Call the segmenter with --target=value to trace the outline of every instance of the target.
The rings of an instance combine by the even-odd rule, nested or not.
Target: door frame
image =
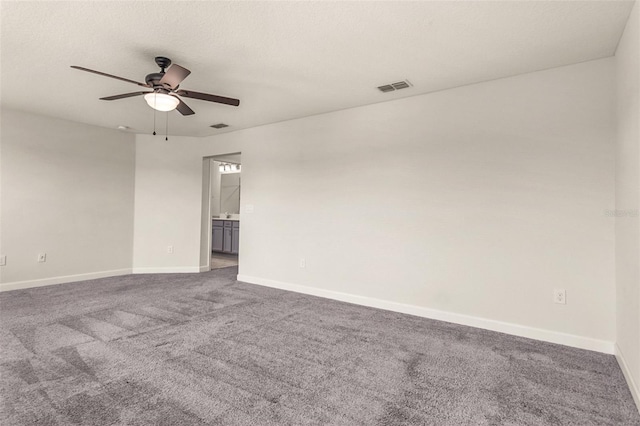
[[[206,229],[206,233],[207,244],[201,244],[201,249],[206,246],[207,254],[207,259],[206,266],[201,267],[201,272],[207,271],[211,271],[212,249],[212,214],[211,205],[212,187],[211,183],[212,173],[212,162],[222,160],[226,157],[240,155],[241,157],[241,152],[237,151],[223,154],[217,154],[203,157],[203,184],[202,193],[203,191],[202,201],[207,200],[207,205],[201,206],[202,212],[206,212],[206,217],[203,216],[201,225],[202,229]],[[240,191],[240,205],[242,205],[242,191]],[[204,162],[208,161],[209,163],[208,167],[205,167]],[[240,262],[240,254],[238,251],[238,265]]]

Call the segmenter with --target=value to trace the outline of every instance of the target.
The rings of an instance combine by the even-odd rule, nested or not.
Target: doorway
[[[217,269],[235,266],[239,265],[240,239],[240,230],[241,226],[240,217],[241,176],[242,170],[240,153],[210,157],[209,174],[209,216],[210,220],[209,245],[209,269]]]

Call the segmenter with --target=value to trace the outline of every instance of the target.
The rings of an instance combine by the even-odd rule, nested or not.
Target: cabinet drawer
[[[213,220],[213,222],[212,226],[215,227],[223,227],[223,225],[224,221],[220,220]]]
[[[233,223],[233,221],[224,221],[224,227],[227,228],[231,228]]]
[[[239,223],[238,221],[234,221],[233,224],[233,228],[239,228]]]

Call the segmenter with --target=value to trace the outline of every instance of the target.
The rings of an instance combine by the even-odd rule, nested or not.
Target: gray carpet
[[[123,276],[5,293],[0,294],[0,318],[2,425],[193,425],[206,424],[239,425],[302,424],[365,425],[592,425],[640,425],[640,417],[614,357],[487,331],[236,282],[237,268],[227,268],[201,274]]]

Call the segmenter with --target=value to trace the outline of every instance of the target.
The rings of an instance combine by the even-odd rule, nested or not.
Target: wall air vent
[[[219,123],[217,124],[216,124],[209,126],[216,129],[220,129],[225,128],[230,126],[228,125],[223,123]]]
[[[412,85],[408,80],[404,80],[404,81],[397,82],[381,86],[378,87],[379,90],[384,93],[407,88],[412,87]]]

